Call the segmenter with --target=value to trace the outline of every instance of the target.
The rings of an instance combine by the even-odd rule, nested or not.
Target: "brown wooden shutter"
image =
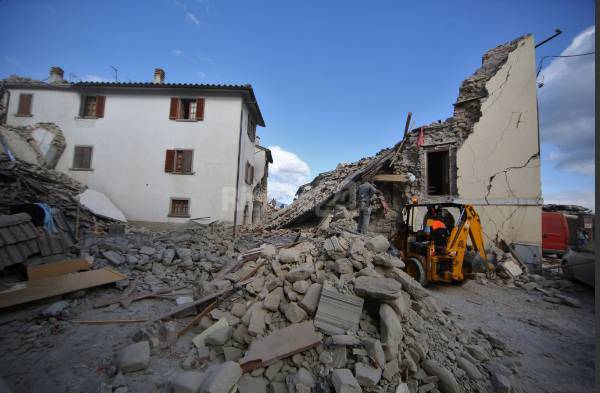
[[[165,165],[165,172],[171,173],[174,171],[175,151],[176,150],[166,150]]]
[[[91,164],[92,148],[90,147],[83,147],[82,150],[83,150],[82,159],[82,164],[81,168],[91,169]]]
[[[74,150],[73,167],[74,168],[81,168],[82,158],[82,151],[80,147],[76,146]]]
[[[196,120],[202,121],[204,118],[205,99],[203,98],[197,98],[196,103]]]
[[[91,169],[91,160],[93,148],[88,146],[75,146],[73,164],[73,168],[84,169]]]
[[[23,116],[27,116],[31,115],[32,94],[20,94],[19,99],[18,107],[18,111],[17,114]]]
[[[193,150],[184,150],[183,153],[183,158],[182,173],[192,173],[193,152]]]
[[[179,106],[179,99],[176,97],[172,97],[170,102],[170,106],[169,119],[173,120],[177,119]]]
[[[97,96],[96,99],[96,117],[100,118],[104,117],[105,105],[105,101],[106,97],[104,96]]]

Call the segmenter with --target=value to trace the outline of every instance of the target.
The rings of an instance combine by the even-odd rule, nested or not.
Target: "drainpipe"
[[[234,215],[233,236],[235,241],[237,233],[236,227],[237,223],[238,209],[237,211],[239,196],[239,189],[240,167],[241,153],[242,135],[243,113],[243,108],[245,103],[242,101],[240,117],[238,148],[237,173],[236,176],[236,191],[235,198]]]

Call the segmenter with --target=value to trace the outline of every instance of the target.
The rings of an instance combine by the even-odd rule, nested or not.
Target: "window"
[[[250,185],[253,183],[254,177],[254,167],[248,162],[246,163],[245,174],[245,182]]]
[[[449,150],[444,151],[433,151],[427,153],[427,191],[428,195],[450,195],[450,179]]]
[[[204,110],[205,102],[204,98],[188,98],[172,97],[170,106],[169,119],[174,120],[179,120],[202,121],[204,118]]]
[[[169,216],[176,217],[190,217],[189,210],[189,199],[173,199],[172,197],[171,202],[170,211]]]
[[[31,94],[20,94],[19,97],[18,107],[16,116],[32,116],[31,112],[32,104],[32,99],[33,95]]]
[[[73,169],[82,170],[88,170],[92,169],[91,167],[91,163],[93,148],[92,146],[75,146],[73,162]]]
[[[254,142],[256,137],[256,125],[255,123],[249,115],[248,122],[247,130],[248,136],[252,142]]]
[[[82,100],[80,115],[81,117],[94,118],[100,118],[104,117],[105,100],[106,96],[84,96]]]
[[[180,150],[166,150],[165,163],[165,172],[169,173],[178,174],[193,174],[192,170],[193,156],[193,150],[186,150],[182,149]]]

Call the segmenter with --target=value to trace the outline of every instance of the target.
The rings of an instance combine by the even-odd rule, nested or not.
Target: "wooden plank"
[[[63,275],[25,282],[25,288],[0,294],[0,308],[4,308],[33,301],[63,294],[119,281],[128,278],[125,274],[120,273],[109,268],[101,269]]]
[[[139,323],[142,323],[147,321],[147,319],[133,319],[129,320],[74,320],[73,323],[84,324],[96,325],[113,324]]]
[[[90,269],[92,267],[92,263],[84,259],[72,259],[70,260],[65,260],[57,262],[28,267],[27,270],[27,276],[30,281],[59,276],[66,274]]]
[[[373,181],[388,182],[406,182],[408,179],[406,175],[402,174],[378,174],[373,177]]]
[[[246,353],[244,358],[240,359],[239,363],[243,371],[247,372],[257,368],[265,367],[277,361],[312,348],[321,343],[321,339],[316,332],[312,321],[308,321],[300,323],[293,324],[285,328],[275,331],[262,339],[257,339],[252,342],[249,349]]]
[[[179,332],[178,331],[177,337],[181,337],[182,336],[186,333],[215,307],[217,303],[217,301],[215,301],[209,305],[201,312],[197,315]]]
[[[179,287],[175,288],[167,288],[153,292],[143,293],[139,294],[135,294],[126,298],[122,297],[122,295],[115,297],[99,299],[94,304],[94,308],[98,308],[107,306],[113,304],[120,303],[126,300],[128,305],[129,304],[134,301],[140,300],[148,298],[156,297],[160,295],[172,292],[176,290],[184,288],[185,287]]]
[[[192,302],[187,303],[183,304],[169,312],[166,313],[155,318],[154,321],[162,320],[173,316],[179,313],[187,310],[194,307],[201,305],[226,294],[237,291],[243,286],[253,281],[254,279],[250,278],[241,281],[235,284],[230,288],[215,292]],[[252,274],[256,272],[255,270]]]

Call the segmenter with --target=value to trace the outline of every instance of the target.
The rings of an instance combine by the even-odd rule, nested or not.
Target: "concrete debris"
[[[171,386],[173,393],[197,393],[206,375],[202,372],[194,371],[186,371],[181,373],[171,382]]]
[[[356,279],[354,283],[354,290],[358,296],[382,300],[387,300],[394,299],[400,296],[400,292],[403,286],[397,281],[390,278],[379,278],[367,276],[361,276]]]
[[[206,371],[206,376],[201,385],[199,391],[201,393],[228,393],[234,385],[236,385],[242,374],[242,370],[237,362],[228,361],[221,364],[217,364],[209,367]]]
[[[334,288],[326,284],[322,289],[317,312],[315,318],[315,326],[327,333],[333,335],[338,334],[342,334],[348,331],[356,331],[362,313],[363,303],[363,299],[355,296],[341,294]]]
[[[150,361],[150,343],[147,341],[142,341],[128,346],[123,349],[118,356],[117,366],[119,370],[125,373],[139,371],[147,368]]]
[[[355,364],[355,375],[357,380],[361,386],[368,387],[372,387],[376,386],[381,378],[382,372],[381,368],[375,368],[359,362]]]
[[[362,389],[350,370],[346,369],[337,369],[332,372],[331,377],[332,384],[335,389],[336,393],[361,393]]]

